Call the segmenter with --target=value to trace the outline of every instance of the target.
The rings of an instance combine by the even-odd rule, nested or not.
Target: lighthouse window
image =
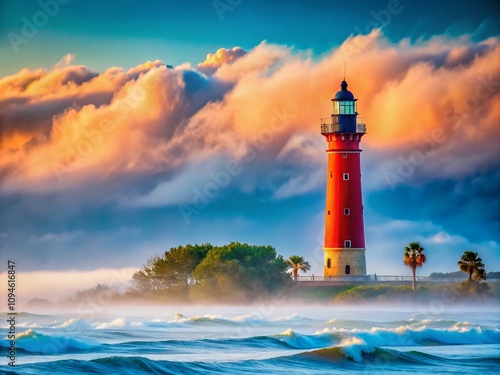
[[[330,210],[328,210],[328,215],[330,215]]]
[[[327,261],[327,268],[331,268],[331,260],[330,257]]]
[[[344,245],[345,248],[350,248],[351,246],[351,241],[349,240],[345,240]]]
[[[339,110],[340,111],[336,112],[335,113],[352,115],[355,114],[355,103],[350,101],[340,101],[342,102],[335,103],[335,110]]]
[[[343,153],[343,158],[347,158],[347,153]]]
[[[348,173],[344,173],[343,176],[343,180],[349,180],[349,174]]]
[[[330,178],[332,178],[332,172],[330,170]]]
[[[344,208],[344,214],[346,215],[350,215],[350,209],[348,208]]]
[[[345,268],[345,274],[348,274],[346,275],[350,274],[350,265],[346,265]]]

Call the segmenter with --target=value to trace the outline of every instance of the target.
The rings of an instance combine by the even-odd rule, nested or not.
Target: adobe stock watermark
[[[50,19],[55,17],[60,12],[60,5],[66,5],[71,0],[41,0],[37,2],[41,10],[36,11],[30,18],[26,17],[21,17],[22,25],[19,33],[10,32],[6,35],[15,53],[18,53],[20,45],[26,44],[38,34],[39,30],[47,25]]]
[[[196,187],[192,188],[193,196],[190,204],[179,204],[178,208],[186,224],[190,224],[192,215],[197,215],[205,208],[219,195],[221,191],[229,185],[232,179],[242,173],[244,165],[254,160],[257,156],[258,152],[262,150],[274,139],[275,135],[283,129],[295,116],[295,114],[290,113],[285,109],[281,112],[275,109],[273,111],[274,116],[271,119],[268,126],[260,130],[258,134],[247,148],[246,153],[239,161],[229,160],[223,169],[216,172],[211,171],[207,174],[211,179],[200,188]]]
[[[354,35],[361,35],[370,34],[375,29],[387,26],[392,20],[394,15],[399,15],[404,9],[404,7],[401,0],[388,0],[387,4],[385,8],[377,11],[373,10],[369,12],[372,19],[365,24],[363,29],[358,26],[353,28]],[[360,52],[366,47],[368,40],[362,40],[358,39],[352,41],[349,46],[342,44],[341,51],[344,56],[345,60],[348,60],[351,56]],[[406,0],[405,1],[410,2],[413,0]]]
[[[448,136],[443,128],[439,127],[432,130],[426,139],[415,141],[417,147],[410,152],[407,156],[400,155],[397,159],[398,162],[396,167],[390,171],[385,170],[383,174],[388,186],[394,191],[397,184],[404,182],[413,175],[417,167],[421,166],[430,155],[442,144],[448,140]],[[478,108],[482,103],[497,93],[500,86],[500,81],[495,81],[491,73],[487,78],[483,76],[478,77],[479,84],[475,87],[473,94],[468,95],[461,103],[455,103],[453,108],[445,112],[443,116],[446,123],[453,123],[452,129],[457,130],[461,128],[465,120],[471,116]],[[475,126],[470,126],[463,129],[466,134],[473,135],[477,130]]]
[[[111,305],[113,296],[112,291],[127,287],[129,283],[129,277],[123,273],[123,270],[113,270],[109,278],[109,283],[103,284],[105,287],[98,291],[96,295],[87,296],[84,301],[79,302],[76,310],[77,316],[81,316],[86,321],[80,325],[80,319],[67,322],[59,326],[64,334],[56,337],[43,345],[41,352],[46,355],[51,355],[63,353],[72,339],[72,337],[78,337],[86,334],[88,330],[88,324],[95,322],[99,314],[105,313],[107,307]]]
[[[447,136],[443,128],[437,128],[432,130],[429,136],[422,140],[415,141],[417,148],[413,150],[406,156],[401,155],[397,158],[398,163],[394,171],[384,171],[383,173],[386,181],[390,188],[394,191],[397,184],[404,182],[408,178],[412,176],[418,166],[422,165],[429,156],[442,144],[447,140]]]
[[[455,103],[453,108],[444,113],[444,119],[448,122],[454,123],[453,129],[457,130],[464,124],[464,120],[470,117],[475,112],[482,102],[486,101],[499,91],[500,85],[500,81],[495,81],[492,73],[488,77],[480,76],[477,78],[479,84],[475,86],[474,93],[467,96],[462,103]],[[476,131],[476,127],[468,127],[464,129],[469,134]]]
[[[213,0],[212,4],[220,20],[220,21],[224,21],[224,13],[233,11],[237,8],[236,7],[242,4],[243,0]]]
[[[127,288],[130,283],[130,277],[121,270],[113,269],[109,278],[108,282],[103,284],[104,288],[98,291],[96,295],[89,296],[83,301],[79,303],[77,310],[78,314],[84,315],[88,320],[95,320],[98,314],[105,312],[106,308],[111,305],[113,297],[113,291]]]
[[[112,133],[119,128],[119,124],[127,119],[136,105],[145,100],[147,96],[146,92],[151,91],[161,83],[161,75],[157,74],[151,74],[146,77],[136,86],[130,90],[125,98],[112,110],[110,115],[105,116],[93,129],[82,129],[82,136],[77,141],[65,146],[66,152],[62,160],[53,161],[52,168],[59,182],[64,181],[64,176],[72,172],[99,147],[104,143],[106,136]]]

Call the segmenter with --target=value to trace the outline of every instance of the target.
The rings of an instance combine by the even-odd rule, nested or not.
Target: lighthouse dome
[[[334,99],[335,100],[340,100],[355,101],[354,96],[351,92],[347,90],[347,86],[348,86],[347,82],[344,79],[341,84],[341,90],[336,93]]]

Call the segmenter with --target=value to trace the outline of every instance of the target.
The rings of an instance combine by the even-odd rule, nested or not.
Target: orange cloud
[[[225,64],[229,64],[235,61],[240,57],[246,54],[245,50],[239,47],[235,47],[231,49],[222,48],[218,49],[215,54],[208,54],[203,62],[197,65],[198,70],[206,74],[211,74],[215,72],[219,67]]]
[[[367,122],[368,132],[363,142],[374,153],[392,155],[416,148],[416,143],[432,140],[434,129],[441,129],[441,140],[434,143],[433,155],[421,168],[430,175],[437,173],[453,176],[473,171],[493,157],[500,132],[498,125],[500,106],[498,64],[500,57],[500,41],[496,37],[475,44],[467,38],[436,37],[428,41],[389,43],[377,29],[369,35],[350,37],[341,46],[317,61],[286,47],[263,43],[246,53],[238,48],[220,50],[198,66],[198,70],[212,69],[213,75],[206,77],[188,68],[167,69],[160,61],[145,63],[126,72],[114,67],[98,75],[81,66],[56,67],[48,71],[24,69],[14,75],[0,79],[0,118],[4,124],[0,154],[0,171],[4,177],[2,190],[58,190],[80,185],[92,179],[108,179],[117,174],[145,174],[172,171],[222,153],[241,159],[252,145],[261,142],[260,159],[281,160],[293,149],[295,159],[300,158],[301,148],[295,147],[296,140],[319,139],[319,119],[331,114],[331,98],[337,90],[342,77],[344,62],[348,58],[347,80],[359,103],[358,110]],[[394,168],[395,158],[388,157],[373,165],[373,179],[381,178],[384,168]],[[319,146],[315,157],[312,147],[306,147],[303,154],[320,166],[324,149]]]

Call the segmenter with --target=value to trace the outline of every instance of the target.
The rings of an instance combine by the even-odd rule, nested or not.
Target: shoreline
[[[105,311],[108,307],[153,305],[158,306],[185,305],[190,306],[202,305],[209,306],[222,305],[227,306],[250,305],[268,305],[315,304],[328,306],[354,305],[384,305],[388,304],[413,306],[418,305],[432,304],[436,306],[467,306],[472,303],[476,303],[500,305],[500,283],[481,283],[489,286],[489,290],[479,292],[462,283],[417,284],[417,288],[414,293],[408,283],[395,285],[391,284],[345,285],[305,285],[301,282],[295,282],[287,288],[283,288],[278,293],[266,295],[256,295],[251,299],[222,299],[212,295],[202,299],[191,297],[188,292],[182,297],[165,293],[156,295],[148,296],[126,293],[112,295],[104,293],[97,293],[91,296],[86,295],[85,301],[76,299],[54,302],[46,300],[37,300],[24,306],[24,311],[56,310],[67,310],[84,305],[98,306],[100,310]]]

